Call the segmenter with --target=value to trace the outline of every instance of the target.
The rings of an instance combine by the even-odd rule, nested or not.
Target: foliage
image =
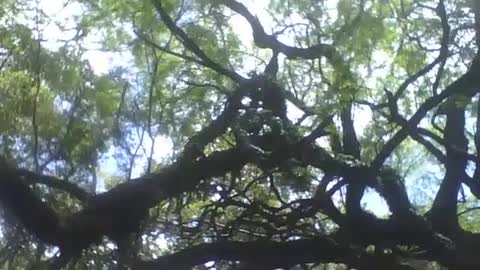
[[[140,269],[480,269],[480,262],[472,251],[480,247],[478,200],[480,195],[478,91],[480,87],[479,43],[480,5],[475,1],[432,0],[242,1],[79,0],[65,1],[33,0],[5,1],[0,2],[0,196],[1,209],[0,260],[1,269],[107,269],[119,267]]]

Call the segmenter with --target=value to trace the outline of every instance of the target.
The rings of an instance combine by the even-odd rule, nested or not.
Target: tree
[[[263,9],[235,0],[213,1],[136,0],[66,1],[58,13],[50,13],[54,1],[4,0],[0,5],[0,141],[1,266],[5,269],[363,269],[480,269],[478,203],[480,196],[480,97],[480,5],[478,1],[412,0],[373,1],[359,0],[317,1],[270,1]],[[110,54],[115,61],[110,69],[98,72],[98,59]],[[382,206],[371,206],[377,195],[386,203]]]

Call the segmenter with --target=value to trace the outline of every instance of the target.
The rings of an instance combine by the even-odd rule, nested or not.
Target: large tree
[[[0,196],[1,209],[0,264],[5,269],[401,269],[480,269],[480,221],[477,210],[480,191],[480,2],[476,0],[290,0],[251,1],[165,0],[71,0],[52,13],[59,1],[3,0],[0,4]]]

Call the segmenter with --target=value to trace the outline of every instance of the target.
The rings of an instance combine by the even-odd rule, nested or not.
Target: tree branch
[[[252,29],[254,42],[259,48],[269,48],[276,52],[280,52],[284,54],[289,58],[294,58],[315,59],[324,56],[331,60],[337,55],[334,47],[326,44],[319,44],[306,48],[299,48],[286,45],[282,43],[273,35],[268,35],[265,31],[258,18],[252,15],[244,5],[234,0],[227,0],[223,2],[227,7],[241,15],[248,21]]]
[[[16,169],[16,174],[24,179],[27,183],[32,184],[43,184],[51,188],[58,189],[66,192],[75,198],[84,203],[91,195],[84,189],[80,187],[73,183],[51,176],[39,174],[29,171],[25,169]]]
[[[204,66],[208,67],[217,72],[228,77],[234,81],[239,83],[245,80],[242,76],[233,71],[227,69],[215,62],[205,54],[205,52],[179,27],[175,23],[164,9],[161,0],[153,1],[154,5],[162,20],[175,37],[188,49],[202,60]]]
[[[219,242],[208,244],[201,244],[178,252],[171,255],[167,255],[150,262],[137,262],[133,269],[145,270],[154,269],[170,269],[175,270],[190,269],[194,266],[211,261],[218,261],[222,260],[247,262],[262,266],[262,269],[273,269],[281,267],[290,267],[300,263],[304,263],[315,262],[319,263],[352,261],[355,257],[348,255],[353,253],[352,250],[341,246],[334,241],[326,237],[318,237],[311,239],[306,239],[283,242],[266,241],[248,242]]]
[[[474,62],[467,72],[451,84],[443,91],[437,95],[426,99],[413,115],[407,122],[407,127],[416,127],[418,124],[430,110],[437,106],[447,98],[455,94],[462,94],[468,97],[474,96],[478,92],[478,88],[480,85],[480,79],[477,74],[480,72],[480,62]],[[408,136],[408,132],[406,128],[402,128],[384,145],[371,164],[372,169],[377,170],[379,169],[397,146]]]

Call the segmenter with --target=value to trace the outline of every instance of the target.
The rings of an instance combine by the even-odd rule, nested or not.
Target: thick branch
[[[346,107],[342,109],[340,116],[342,125],[343,135],[343,153],[350,155],[356,158],[356,159],[360,159],[360,144],[358,141],[353,123],[353,120],[351,115],[352,111],[352,105],[350,102]],[[365,185],[360,181],[356,181],[352,179],[346,179],[349,183],[347,188],[346,201],[346,205],[347,213],[350,217],[353,214],[359,213],[361,211],[361,207],[360,203],[364,193]]]
[[[465,170],[467,163],[465,155],[459,154],[459,151],[453,151],[450,147],[447,148],[446,171],[445,176],[441,184],[431,209],[431,216],[432,224],[440,231],[452,233],[458,229],[457,212],[457,197],[461,182],[467,177]],[[456,104],[455,100],[451,100],[446,104],[449,107],[446,109],[447,121],[444,133],[444,139],[447,145],[451,145],[462,152],[468,152],[468,141],[464,133],[465,123],[465,109]]]
[[[0,202],[5,209],[10,212],[24,225],[26,230],[35,235],[41,240],[51,244],[58,244],[62,236],[60,225],[60,221],[56,213],[43,201],[37,196],[19,176],[14,169],[3,163],[0,166]]]
[[[312,239],[306,239],[284,242],[265,241],[251,242],[220,242],[209,244],[202,244],[183,250],[171,255],[164,256],[154,261],[148,262],[138,262],[133,269],[140,269],[145,270],[152,269],[170,269],[175,270],[186,269],[190,269],[194,266],[211,261],[218,261],[220,260],[250,262],[263,267],[262,269],[272,269],[280,267],[287,267],[302,263],[316,262],[319,263],[352,261],[353,256],[350,258],[351,251],[326,237],[320,237]]]
[[[455,255],[448,241],[436,235],[423,219],[413,216],[407,220],[386,220],[378,219],[370,215],[357,219],[358,226],[337,232],[332,235],[284,242],[267,241],[243,242],[218,242],[199,245],[182,250],[171,255],[167,255],[153,261],[138,261],[133,269],[190,269],[194,266],[211,261],[236,261],[247,262],[262,266],[262,269],[272,269],[282,267],[286,268],[303,263],[321,263],[334,262],[347,264],[358,269],[392,269],[393,262],[379,262],[374,258],[349,248],[342,243],[365,245],[371,244],[386,245],[396,244],[417,245],[429,251],[426,255],[431,259],[436,260],[447,266],[462,264],[456,261]]]

